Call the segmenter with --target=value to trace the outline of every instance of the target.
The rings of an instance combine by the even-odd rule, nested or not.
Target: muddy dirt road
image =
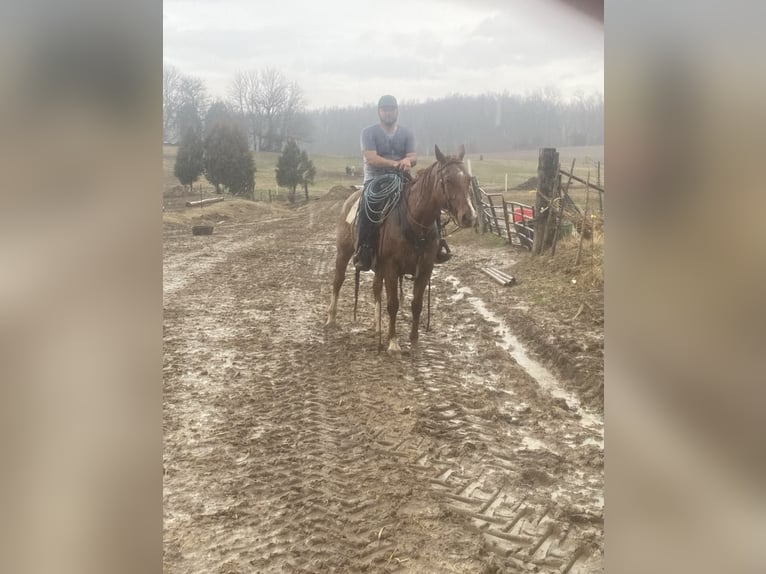
[[[338,310],[338,328],[324,330],[334,256],[334,224],[340,201],[320,200],[292,211],[261,204],[238,213],[207,212],[218,224],[212,236],[192,237],[188,225],[166,225],[164,297],[164,570],[169,573],[332,572],[560,572],[587,573],[603,571],[603,417],[590,401],[526,355],[505,317],[514,312],[477,267],[494,256],[464,249],[434,273],[430,333],[421,329],[420,349],[411,354],[407,337],[410,301],[407,281],[400,325],[401,360],[379,353],[372,326],[371,275],[363,274],[358,323],[352,323],[353,275],[349,267]]]

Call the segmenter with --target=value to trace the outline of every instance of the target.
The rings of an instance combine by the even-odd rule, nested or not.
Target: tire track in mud
[[[600,429],[583,424],[577,408],[538,391],[538,382],[522,372],[516,364],[497,352],[498,340],[486,336],[488,328],[495,328],[466,311],[463,297],[441,297],[441,306],[464,307],[446,311],[446,316],[466,319],[451,322],[447,339],[439,342],[436,336],[427,349],[412,362],[414,374],[406,377],[418,385],[420,415],[416,430],[430,437],[429,448],[437,454],[421,455],[418,451],[410,455],[429,470],[429,482],[442,496],[446,509],[467,519],[470,526],[483,536],[486,551],[498,556],[496,561],[511,571],[515,568],[533,571],[597,571],[601,568],[600,541],[603,530],[602,466],[603,438]],[[533,419],[541,411],[556,422],[542,425]],[[497,357],[490,369],[478,363],[477,357]],[[393,435],[388,441],[405,445],[413,441]],[[470,342],[472,331],[481,337]],[[467,347],[470,351],[461,353],[460,347]]]
[[[165,570],[169,572],[324,572],[329,571],[480,572],[494,565],[506,571],[593,572],[601,570],[603,448],[567,405],[546,393],[497,344],[493,328],[437,273],[432,292],[432,332],[422,333],[419,350],[396,361],[377,351],[377,335],[373,334],[370,277],[363,277],[360,293],[360,322],[352,324],[353,278],[349,271],[338,308],[339,329],[323,330],[334,259],[332,221],[315,215],[307,237],[306,217],[291,218],[262,225],[259,238],[241,238],[242,230],[231,228],[230,244],[241,248],[195,273],[194,280],[178,281],[166,300],[165,403]],[[403,304],[400,333],[408,332],[408,308]],[[311,213],[334,212],[333,204],[316,206]]]

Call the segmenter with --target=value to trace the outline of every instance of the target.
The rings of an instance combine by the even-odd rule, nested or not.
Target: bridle
[[[447,210],[450,216],[450,219],[454,219],[452,204],[447,189],[444,172],[450,165],[457,164],[462,164],[462,160],[450,159],[443,165],[438,165],[437,177],[446,205]],[[426,232],[424,237],[418,238],[423,242],[427,237],[432,227],[431,225],[425,225],[419,222],[410,212],[409,206],[405,200],[406,219],[408,223],[411,222],[419,229]]]
[[[440,166],[439,173],[440,180],[442,187],[442,192],[444,196],[447,206],[447,210],[450,215],[450,219],[454,219],[453,211],[452,206],[449,195],[447,192],[446,183],[444,180],[444,170],[453,164],[462,164],[462,160],[449,160],[444,166]]]

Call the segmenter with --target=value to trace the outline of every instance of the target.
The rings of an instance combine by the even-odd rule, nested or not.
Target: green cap
[[[394,107],[398,107],[397,101],[395,97],[391,95],[385,95],[380,98],[378,104],[378,108],[386,106]]]

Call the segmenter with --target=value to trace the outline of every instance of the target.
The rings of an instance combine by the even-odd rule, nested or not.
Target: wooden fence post
[[[559,166],[559,155],[555,148],[540,148],[538,166],[538,184],[535,207],[535,226],[533,246],[532,250],[533,254],[541,254],[544,249],[552,244],[552,233],[555,227],[547,224],[551,218],[555,221],[551,200],[557,195],[556,185],[558,180]]]

